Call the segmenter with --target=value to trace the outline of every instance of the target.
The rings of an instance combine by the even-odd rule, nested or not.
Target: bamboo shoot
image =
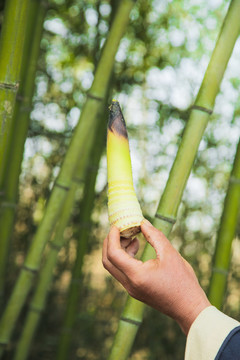
[[[118,227],[120,231],[121,236],[127,238],[131,238],[140,232],[140,225],[143,219],[142,212],[134,190],[133,184],[131,162],[129,147],[128,136],[125,121],[118,102],[113,99],[110,109],[107,137],[107,156],[108,178],[108,211],[110,224]]]

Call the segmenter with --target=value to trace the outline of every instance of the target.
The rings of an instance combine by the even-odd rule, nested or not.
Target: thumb
[[[141,225],[141,230],[145,238],[148,242],[155,250],[158,258],[159,256],[160,258],[161,253],[166,250],[166,248],[172,247],[172,246],[169,241],[164,234],[153,226],[148,220],[144,219]]]

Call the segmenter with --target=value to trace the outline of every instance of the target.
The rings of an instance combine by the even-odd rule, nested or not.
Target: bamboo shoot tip
[[[119,102],[117,100],[113,99],[111,104],[109,108],[110,111],[109,116],[108,129],[113,132],[115,132],[122,136],[126,138],[128,138],[127,134],[126,125],[120,106]]]

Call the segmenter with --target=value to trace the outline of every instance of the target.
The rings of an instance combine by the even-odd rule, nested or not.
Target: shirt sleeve
[[[215,360],[213,359],[225,360],[224,357],[216,357],[224,344],[224,342],[231,332],[236,328],[240,326],[240,323],[237,321],[224,314],[213,306],[209,306],[202,311],[195,320],[192,325],[188,333],[186,346],[185,353],[185,360]]]

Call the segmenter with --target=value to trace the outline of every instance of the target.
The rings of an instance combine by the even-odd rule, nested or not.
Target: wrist
[[[210,306],[211,306],[211,304],[207,298],[205,294],[203,295],[205,296],[198,298],[196,301],[190,300],[185,309],[181,313],[181,314],[176,320],[184,333],[187,336],[191,326],[200,313],[206,308]]]

